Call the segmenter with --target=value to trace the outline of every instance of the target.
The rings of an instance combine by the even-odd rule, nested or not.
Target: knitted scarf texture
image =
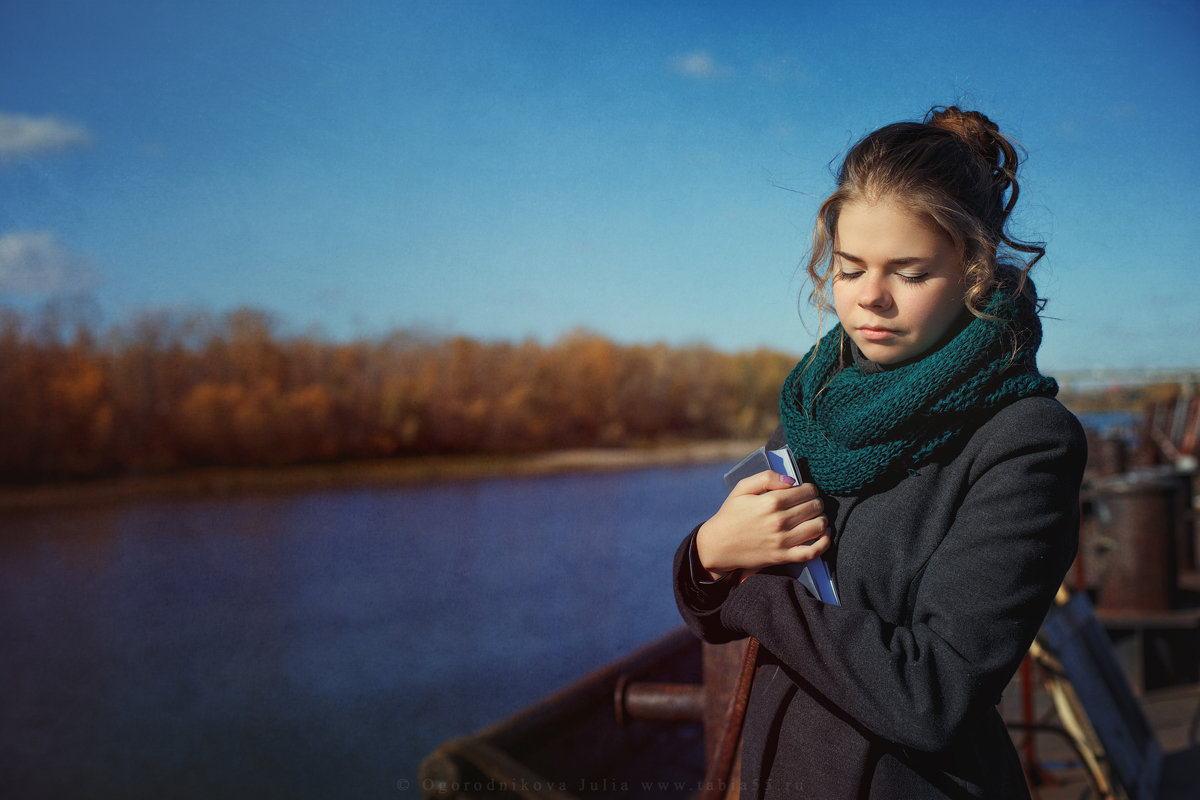
[[[910,364],[864,370],[850,355],[852,344],[836,324],[794,368],[781,389],[781,419],[791,451],[799,458],[806,459],[816,483],[826,494],[850,495],[895,481],[924,465],[954,451],[981,423],[1002,407],[1018,399],[1033,396],[1054,396],[1059,388],[1054,380],[1038,373],[1035,356],[1043,335],[1033,300],[1001,285],[994,291],[982,317],[974,317],[942,346]],[[1020,348],[1013,354],[1014,335]]]

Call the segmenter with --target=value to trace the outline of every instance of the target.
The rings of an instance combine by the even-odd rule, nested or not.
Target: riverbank
[[[68,508],[148,500],[304,491],[355,486],[390,486],[511,476],[531,477],[574,472],[607,471],[728,461],[735,461],[762,443],[756,441],[722,440],[629,448],[576,449],[523,455],[466,455],[367,460],[270,468],[204,468],[169,474],[25,486],[0,486],[0,513],[55,508]]]

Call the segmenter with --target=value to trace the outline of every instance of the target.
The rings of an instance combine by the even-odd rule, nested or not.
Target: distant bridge
[[[1115,388],[1131,388],[1160,383],[1174,383],[1180,385],[1186,392],[1195,392],[1200,385],[1200,367],[1173,368],[1144,367],[1146,368],[1098,368],[1082,370],[1046,371],[1056,379],[1064,391],[1091,391]]]

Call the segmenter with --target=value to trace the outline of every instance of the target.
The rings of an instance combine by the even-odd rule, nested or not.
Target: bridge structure
[[[1194,469],[1200,440],[1200,367],[1130,367],[1112,368],[1095,368],[1045,372],[1056,379],[1063,394],[1104,394],[1112,392],[1139,394],[1138,390],[1147,387],[1168,387],[1167,391],[1148,393],[1138,402],[1138,422],[1132,423],[1140,432],[1139,437],[1154,446],[1166,461]]]
[[[1102,367],[1059,371],[1043,370],[1056,379],[1063,391],[1075,392],[1100,391],[1114,389],[1134,388],[1158,384],[1177,384],[1185,395],[1195,394],[1200,386],[1200,366],[1194,367],[1124,367],[1118,368]]]

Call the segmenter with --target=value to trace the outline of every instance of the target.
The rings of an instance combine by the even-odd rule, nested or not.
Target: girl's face
[[[894,202],[886,199],[876,202],[854,201],[842,206],[835,232],[832,294],[836,313],[845,331],[871,361],[891,366],[923,355],[946,334],[965,308],[963,272],[954,244],[943,231]]]

